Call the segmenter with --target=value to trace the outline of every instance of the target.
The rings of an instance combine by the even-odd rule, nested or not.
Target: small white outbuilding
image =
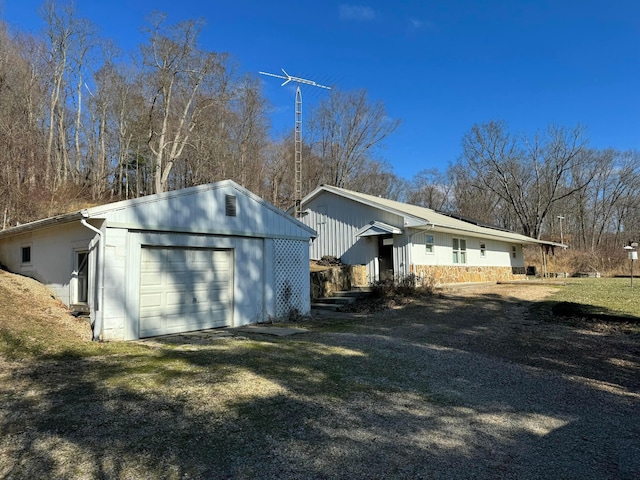
[[[73,310],[90,312],[94,339],[126,340],[226,326],[240,326],[298,314],[308,314],[310,307],[309,242],[315,235],[315,231],[234,182],[225,181],[127,200],[41,220],[0,231],[0,262],[10,271],[35,278],[49,287],[54,295]]]

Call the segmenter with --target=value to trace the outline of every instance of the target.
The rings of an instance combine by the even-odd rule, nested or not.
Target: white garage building
[[[49,287],[54,295],[73,310],[89,312],[95,339],[126,340],[226,326],[240,326],[288,316],[293,313],[306,314],[310,309],[309,286],[309,242],[316,232],[232,181],[231,180],[123,201],[29,223],[0,231],[0,261],[8,270],[35,278]]]

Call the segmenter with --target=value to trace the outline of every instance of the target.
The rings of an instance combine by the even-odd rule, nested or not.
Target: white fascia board
[[[403,231],[400,229],[391,225],[382,222],[376,221],[372,221],[357,231],[355,235],[357,237],[373,236],[393,234],[402,234]]]

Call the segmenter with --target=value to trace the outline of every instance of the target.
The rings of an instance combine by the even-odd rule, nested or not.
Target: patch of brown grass
[[[0,270],[0,352],[14,358],[46,353],[81,345],[91,341],[91,332],[89,319],[73,317],[64,304],[55,298],[45,286],[34,279]]]

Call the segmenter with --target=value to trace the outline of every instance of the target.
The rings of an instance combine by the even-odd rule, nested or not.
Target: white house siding
[[[310,249],[310,257],[316,260],[327,254],[339,258],[345,263],[355,265],[369,264],[372,269],[371,259],[377,254],[377,239],[361,238],[354,242],[358,230],[374,220],[383,222],[404,229],[402,217],[394,214],[376,209],[348,199],[331,194],[322,193],[305,205],[309,213],[300,219],[303,223],[317,231],[318,237],[312,243]],[[327,217],[331,217],[331,221],[327,221]]]
[[[34,278],[47,285],[55,296],[68,306],[72,300],[73,271],[75,264],[75,250],[86,250],[89,243],[95,234],[83,226],[78,222],[54,226],[8,238],[0,243],[0,260],[10,271]],[[21,250],[23,246],[31,246],[31,262],[25,265],[21,264]]]
[[[411,273],[410,267],[411,261],[410,255],[411,241],[409,232],[405,229],[401,235],[394,235],[394,253],[393,257],[394,263],[394,273],[396,277],[401,278]]]
[[[430,231],[417,233],[412,236],[413,242],[411,249],[411,260],[414,265],[452,265],[453,237],[467,240],[467,266],[523,267],[524,263],[522,246],[514,243],[510,243],[489,239],[483,239],[475,237]],[[427,234],[434,235],[434,254],[426,253],[425,243]],[[486,257],[480,257],[480,243],[484,243],[486,247]],[[516,258],[512,258],[512,246],[516,246]]]

